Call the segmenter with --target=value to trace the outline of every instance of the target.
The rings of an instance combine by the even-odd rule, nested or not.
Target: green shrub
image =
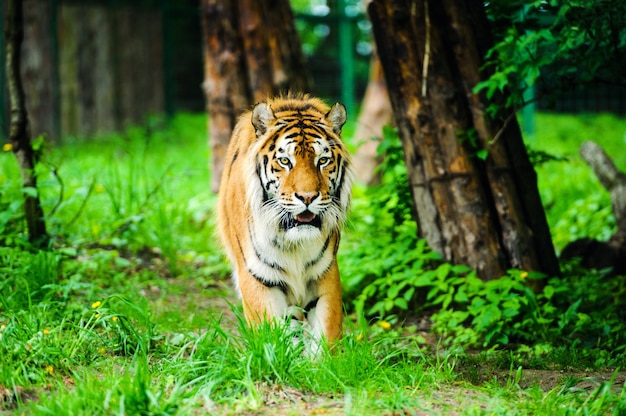
[[[408,187],[406,170],[403,160],[400,142],[394,129],[386,126],[383,131],[384,136],[379,148],[379,154],[384,159],[378,169],[381,175],[381,184],[364,190],[356,189],[351,216],[348,223],[349,227],[341,248],[339,261],[341,265],[345,296],[352,301],[352,306],[356,311],[358,316],[386,316],[398,310],[406,311],[415,310],[416,306],[417,294],[411,282],[430,267],[431,261],[440,259],[439,255],[428,248],[425,241],[417,239],[417,228],[412,216],[412,200]]]
[[[555,347],[576,344],[584,348],[602,348],[617,354],[624,353],[626,326],[622,310],[626,310],[625,279],[607,279],[600,274],[577,269],[569,269],[563,277],[548,277],[513,269],[499,279],[484,282],[468,267],[441,262],[440,256],[430,250],[425,241],[417,238],[417,227],[411,216],[411,201],[399,140],[393,129],[386,129],[380,149],[385,157],[381,167],[382,183],[356,196],[353,210],[359,213],[359,219],[352,217],[341,259],[346,295],[359,318],[399,322],[409,316],[424,313],[431,314],[434,332],[442,338],[443,345],[467,347],[496,348],[500,347],[519,348],[535,345]],[[600,203],[603,196],[593,195],[573,204],[555,228],[557,236],[565,233],[568,239],[577,236],[608,234],[613,226],[605,204]],[[535,294],[527,284],[529,279],[541,279],[545,285],[540,293]],[[536,163],[542,163],[555,158],[543,155]],[[368,236],[354,241],[350,235]]]

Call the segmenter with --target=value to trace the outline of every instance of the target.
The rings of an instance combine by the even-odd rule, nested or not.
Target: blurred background
[[[82,136],[122,129],[130,123],[143,123],[147,116],[158,114],[172,115],[176,112],[203,112],[206,106],[202,87],[203,75],[202,34],[198,0],[25,0],[25,35],[22,65],[27,104],[33,132],[45,132],[52,141],[65,136]],[[372,49],[370,41],[370,25],[360,1],[342,0],[333,8],[324,1],[297,0],[292,3],[316,94],[343,102],[352,110],[361,97],[367,83],[369,62]],[[0,90],[4,99],[0,101],[0,123],[4,135],[7,131],[7,96],[3,62]]]

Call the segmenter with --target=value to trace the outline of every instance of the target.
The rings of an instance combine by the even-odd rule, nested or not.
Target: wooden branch
[[[62,204],[64,200],[65,189],[65,185],[63,180],[58,172],[58,167],[51,165],[47,165],[50,169],[52,174],[57,181],[59,185],[59,194],[56,202],[52,209],[49,212],[49,216],[52,217],[56,212]]]
[[[611,196],[612,207],[618,229],[611,239],[611,244],[621,247],[626,251],[626,174],[618,170],[613,162],[610,158],[599,145],[592,141],[586,141],[581,145],[580,152],[581,156],[592,169],[603,186],[610,192]]]
[[[88,189],[87,195],[86,195],[78,209],[70,221],[67,222],[66,227],[70,228],[69,227],[74,224],[74,222],[78,220],[78,219],[82,213],[88,201],[92,194],[95,187],[96,182],[96,178],[92,178],[92,180]]]
[[[596,175],[604,187],[610,192],[618,185],[626,182],[626,174],[618,170],[613,162],[599,145],[592,141],[586,141],[581,145],[580,152],[581,156],[593,170]]]

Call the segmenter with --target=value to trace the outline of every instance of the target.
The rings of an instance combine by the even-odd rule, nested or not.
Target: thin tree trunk
[[[380,174],[376,173],[376,168],[380,162],[377,152],[382,136],[382,128],[391,121],[392,111],[381,65],[377,55],[373,53],[370,63],[370,71],[368,83],[362,102],[361,111],[358,118],[353,140],[359,146],[353,157],[353,162],[358,180],[367,185],[373,185],[380,182]]]
[[[23,28],[23,7],[21,0],[9,0],[7,10],[5,29],[6,61],[6,71],[10,105],[10,119],[9,142],[17,159],[21,173],[23,187],[30,190],[25,193],[25,216],[27,224],[30,242],[36,246],[46,245],[49,240],[44,219],[44,215],[37,190],[37,179],[34,172],[36,161],[36,155],[31,144],[28,128],[28,116],[26,111],[24,91],[21,79],[20,66],[20,52],[24,35]]]
[[[308,71],[306,60],[302,50],[300,39],[294,24],[294,16],[289,1],[262,0],[267,21],[265,28],[267,32],[267,43],[269,47],[270,62],[272,69],[272,77],[273,93],[285,92],[289,90],[308,92],[311,88],[311,82]]]
[[[211,190],[217,193],[224,164],[225,153],[232,129],[242,111],[266,97],[285,92],[289,90],[307,92],[309,88],[308,77],[300,44],[296,33],[290,6],[287,0],[274,1],[270,0],[257,1],[249,0],[203,0],[201,10],[204,35],[205,91],[209,116],[209,142],[211,150]]]
[[[211,191],[217,192],[224,165],[224,161],[231,132],[236,122],[237,115],[250,105],[251,97],[248,97],[248,88],[237,18],[238,14],[236,2],[217,0],[204,0],[202,4],[202,19],[204,34],[204,52],[205,74],[204,88],[207,99],[209,117],[208,118],[209,141],[211,152]]]
[[[416,208],[420,234],[449,261],[468,265],[476,269],[483,279],[500,278],[510,267],[558,274],[558,265],[538,193],[535,174],[530,164],[514,119],[505,126],[500,122],[488,120],[483,110],[486,105],[484,98],[472,94],[472,87],[481,79],[480,70],[483,51],[487,48],[485,39],[475,34],[480,22],[485,21],[481,3],[458,0],[434,1],[425,0],[389,2],[374,0],[368,9],[371,19],[396,121],[403,144],[410,182]],[[507,136],[491,142],[501,127]],[[489,150],[485,161],[477,156],[482,149]]]

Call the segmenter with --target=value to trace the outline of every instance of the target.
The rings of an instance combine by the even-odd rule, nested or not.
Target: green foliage
[[[568,160],[567,158],[559,155],[552,154],[546,151],[533,149],[531,145],[526,145],[527,150],[529,159],[532,165],[536,167],[548,162],[567,162]]]
[[[599,274],[580,270],[572,271],[561,278],[541,276],[515,270],[497,280],[482,282],[473,271],[465,266],[442,263],[438,254],[432,252],[423,240],[417,239],[416,226],[411,216],[411,202],[399,141],[394,131],[387,127],[380,147],[384,155],[381,184],[364,191],[368,204],[358,205],[360,198],[356,198],[354,210],[359,213],[359,221],[352,219],[350,234],[369,235],[369,239],[347,242],[348,256],[342,255],[341,262],[348,297],[354,299],[353,306],[357,317],[378,319],[387,322],[397,323],[412,315],[429,313],[433,324],[432,330],[441,338],[443,345],[467,348],[511,348],[521,351],[543,346],[541,351],[550,351],[566,346],[578,345],[581,350],[596,349],[597,365],[606,364],[607,357],[623,357],[626,328],[621,311],[624,307],[624,279],[607,280]],[[610,203],[602,202],[604,196],[587,192],[587,196],[570,204],[554,228],[555,240],[588,235],[608,237],[615,226],[610,217]],[[561,157],[537,150],[535,163],[554,169],[554,161],[559,161],[558,167],[567,168],[570,162]],[[543,289],[536,294],[529,287],[544,285]],[[367,327],[367,322],[363,319],[361,327]],[[528,286],[529,279],[536,282]]]
[[[226,273],[225,263],[218,250],[203,250],[206,245],[214,241],[208,220],[215,198],[207,193],[208,175],[205,168],[207,152],[197,151],[206,147],[204,118],[182,114],[173,119],[166,129],[133,127],[121,134],[110,135],[92,140],[73,143],[69,146],[53,147],[42,159],[38,172],[40,190],[51,233],[59,246],[78,244],[84,246],[101,247],[118,254],[113,261],[126,264],[131,269],[150,263],[150,267],[166,269],[173,276],[180,271],[181,262],[211,260],[211,266],[198,268],[206,276],[213,272]],[[18,171],[11,159],[12,155],[7,153],[0,156],[7,159],[0,169],[0,241],[9,246],[26,245]],[[143,262],[127,261],[131,254]]]
[[[7,309],[15,308],[19,309],[26,308],[43,300],[52,301],[54,296],[53,291],[54,285],[58,280],[61,269],[61,255],[57,253],[39,252],[34,254],[27,252],[0,249],[0,305]]]
[[[17,181],[5,181],[0,174],[0,246],[13,245],[22,243],[20,237],[24,231],[24,211],[23,207],[24,201],[20,191],[20,187]],[[5,163],[13,155],[5,154],[0,154],[0,159]]]
[[[524,93],[527,89],[534,86],[539,96],[549,96],[559,91],[566,91],[596,80],[621,85],[622,72],[626,47],[626,5],[622,2],[610,2],[591,0],[584,0],[569,2],[545,1],[526,1],[516,0],[505,2],[491,2],[486,9],[494,24],[497,40],[495,46],[488,52],[486,65],[492,72],[490,78],[476,86],[476,91],[485,91],[487,98],[491,99],[496,94],[508,89],[507,106],[516,108],[525,104]]]
[[[418,240],[416,224],[412,219],[412,200],[408,186],[406,169],[402,157],[400,142],[394,129],[386,126],[383,130],[383,139],[379,147],[379,155],[384,159],[379,168],[382,177],[381,184],[366,190],[362,197],[355,197],[352,212],[358,214],[358,222],[353,216],[350,220],[348,236],[357,236],[368,235],[369,239],[359,239],[354,241],[348,237],[342,244],[340,259],[344,281],[346,296],[354,299],[354,306],[358,315],[373,315],[384,316],[398,309],[406,311],[414,308],[417,294],[411,283],[430,267],[430,261],[440,259],[439,255],[431,251],[423,240]],[[343,255],[346,251],[350,255]]]
[[[584,237],[594,238],[603,241],[607,241],[614,233],[616,225],[609,196],[604,193],[594,193],[573,202],[560,216],[552,228],[553,240],[556,247],[565,247],[568,243]]]
[[[147,310],[147,303],[139,299],[134,302],[116,295],[101,300],[89,302],[80,295],[78,303],[75,295],[90,292],[95,283],[80,281],[74,277],[58,282],[63,274],[55,254],[39,252],[29,260],[24,256],[20,260],[24,261],[23,275],[17,274],[4,280],[0,292],[2,299],[0,306],[0,359],[3,363],[0,379],[0,385],[21,384],[31,382],[41,382],[55,373],[69,374],[75,365],[109,354],[132,355],[139,351],[149,352],[159,339]],[[33,273],[40,273],[43,277],[35,278]],[[20,267],[13,267],[14,271],[20,272]]]
[[[469,346],[496,347],[506,345],[517,346],[523,350],[541,345],[548,349],[563,346],[579,345],[584,348],[600,348],[615,356],[624,355],[624,335],[626,328],[621,311],[626,307],[623,300],[626,289],[623,281],[603,278],[600,274],[578,271],[574,274],[569,274],[562,278],[549,278],[540,293],[536,294],[525,284],[528,278],[540,278],[524,272],[511,271],[508,275],[496,280],[483,282],[471,274],[462,279],[455,279],[446,293],[454,301],[448,306],[444,306],[432,316],[435,331],[441,334],[447,343]]]

